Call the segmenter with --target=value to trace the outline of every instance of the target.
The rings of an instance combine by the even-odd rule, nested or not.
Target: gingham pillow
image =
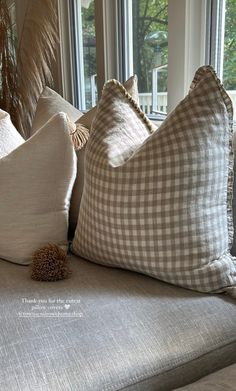
[[[128,93],[132,96],[135,101],[136,101],[138,105],[139,103],[138,80],[137,75],[133,75],[135,76],[131,76],[128,80],[124,82],[124,86]],[[88,111],[77,120],[76,123],[79,123],[85,126],[86,128],[91,129],[92,123],[97,111],[97,106],[94,107]]]
[[[150,124],[147,118],[140,112],[122,86],[117,81],[110,81],[105,86],[86,152],[85,185],[76,233],[73,243],[73,251],[80,256],[101,264],[134,270],[180,286],[204,292],[219,292],[236,285],[236,259],[231,256],[229,251],[233,237],[231,204],[232,184],[232,163],[233,157],[231,147],[232,104],[211,67],[200,67],[196,74],[189,93],[185,98],[168,117],[159,130],[150,135]]]

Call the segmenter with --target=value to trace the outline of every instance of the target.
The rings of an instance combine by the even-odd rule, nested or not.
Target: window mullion
[[[117,78],[118,74],[118,66],[117,64],[118,60],[117,39],[116,35],[117,27],[117,5],[116,0],[111,1],[109,0],[95,0],[95,15],[96,37],[97,56],[98,94],[100,96],[104,82],[109,79],[113,78]]]
[[[224,78],[223,77],[223,65],[224,43],[225,17],[225,0],[211,0],[211,6],[210,13],[211,11],[210,30],[210,51],[209,62],[215,69],[220,79]]]
[[[60,83],[59,84],[59,91],[65,99],[74,104],[73,93],[73,87],[72,89],[73,81],[72,73],[73,65],[71,60],[72,56],[71,36],[70,31],[70,24],[69,7],[68,3],[63,0],[58,0],[58,13],[59,35],[59,40],[60,44],[58,50],[60,59],[60,63],[58,67],[59,79]]]
[[[168,111],[171,111],[186,94],[194,74],[198,67],[205,63],[206,28],[207,0],[179,0],[178,2],[175,0],[169,0],[168,5]]]
[[[118,30],[117,34],[118,38],[118,49],[119,69],[118,67],[119,72],[118,76],[119,80],[123,82],[129,78],[133,73],[133,19],[132,4],[132,0],[119,0],[117,3],[118,11],[117,9],[118,19]]]
[[[86,110],[85,90],[84,67],[83,44],[82,18],[81,9],[81,0],[75,0],[72,2],[70,2],[70,12],[71,26],[74,30],[72,37],[72,54],[74,57],[73,76],[73,81],[76,87],[74,90],[76,93],[74,97],[74,104],[82,110]]]

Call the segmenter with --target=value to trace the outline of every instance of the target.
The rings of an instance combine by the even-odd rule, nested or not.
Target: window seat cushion
[[[221,295],[207,295],[180,288],[137,273],[98,265],[70,255],[72,274],[70,279],[57,282],[36,282],[30,279],[29,268],[2,261],[0,263],[0,273],[2,277],[0,287],[0,348],[1,352],[0,383],[0,390],[17,391],[45,390],[112,391],[124,390],[135,391],[165,391],[186,385],[214,371],[236,362],[236,308],[234,299]]]

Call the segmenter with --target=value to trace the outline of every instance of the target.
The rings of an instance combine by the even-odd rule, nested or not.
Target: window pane
[[[82,21],[83,35],[83,47],[84,69],[84,79],[85,97],[85,101],[86,109],[90,109],[92,107],[96,105],[97,98],[96,75],[96,49],[95,26],[95,4],[94,0],[81,0]]]
[[[235,0],[226,0],[225,21],[225,28],[224,51],[223,76],[224,86],[232,100],[234,108],[234,120],[236,120],[236,7]]]
[[[138,76],[139,81],[140,105],[145,113],[157,116],[159,111],[167,113],[167,74],[168,52],[168,0],[133,0],[133,43],[134,71]]]

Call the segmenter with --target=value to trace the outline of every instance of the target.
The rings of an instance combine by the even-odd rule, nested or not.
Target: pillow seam
[[[228,160],[227,183],[227,219],[228,241],[228,251],[229,253],[233,244],[234,235],[233,216],[233,205],[232,207],[233,192],[234,170],[233,165],[234,161],[233,146],[233,107],[231,99],[225,90],[223,85],[217,75],[213,67],[208,65],[199,69],[198,69],[192,82],[190,87],[190,91],[194,89],[198,83],[202,78],[203,74],[210,73],[215,81],[224,103],[228,116]]]

